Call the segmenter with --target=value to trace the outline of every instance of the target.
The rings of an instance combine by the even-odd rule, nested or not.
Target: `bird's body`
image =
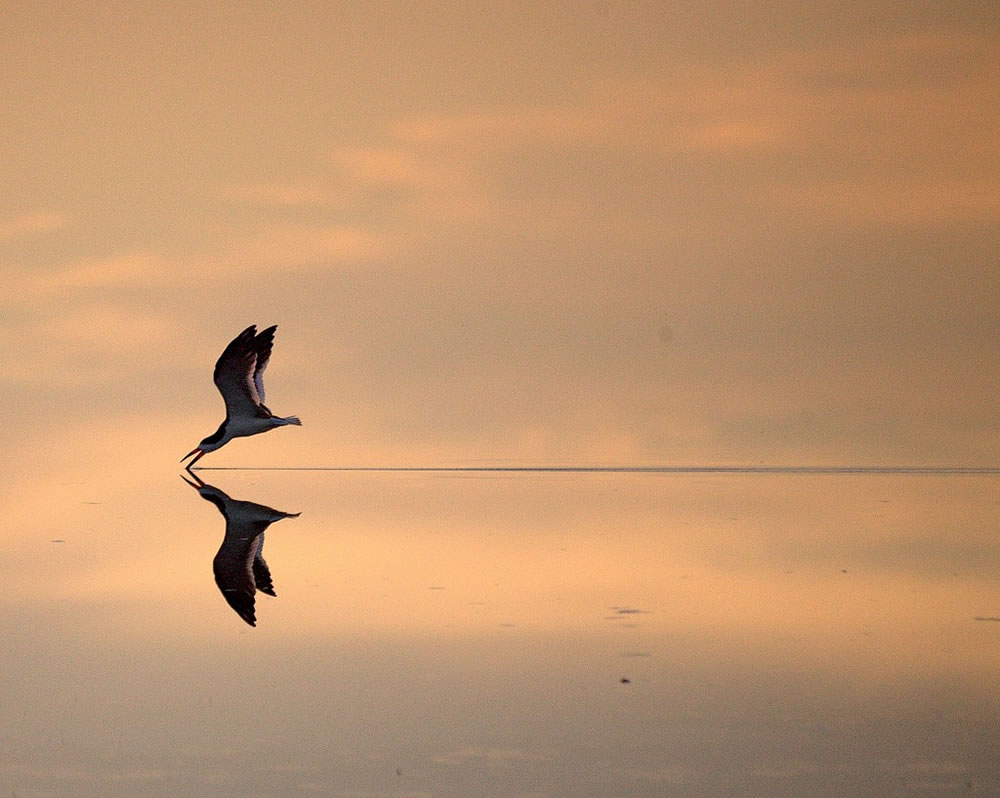
[[[251,502],[232,499],[222,491],[192,475],[195,481],[181,477],[198,491],[201,497],[213,503],[225,518],[226,526],[224,539],[213,561],[213,570],[216,583],[227,602],[245,622],[252,626],[256,626],[255,607],[255,595],[257,590],[271,596],[276,596],[270,571],[262,555],[265,531],[274,521],[297,517],[299,513],[288,513]]]
[[[226,417],[215,433],[203,439],[198,446],[181,460],[197,455],[186,465],[188,469],[206,453],[217,450],[233,439],[262,433],[280,426],[302,424],[296,416],[276,417],[264,403],[265,394],[262,377],[270,359],[276,325],[257,333],[255,325],[251,325],[230,342],[216,363],[213,378],[226,404]]]

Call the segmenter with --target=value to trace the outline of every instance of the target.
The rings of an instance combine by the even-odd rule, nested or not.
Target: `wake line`
[[[821,466],[753,466],[721,465],[717,466],[301,466],[279,467],[220,467],[200,466],[194,469],[200,471],[254,471],[336,472],[499,473],[563,473],[578,474],[601,473],[664,474],[790,474],[813,475],[859,475],[863,474],[886,475],[1000,475],[1000,466]]]

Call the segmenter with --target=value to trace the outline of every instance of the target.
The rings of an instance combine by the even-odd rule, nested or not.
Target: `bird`
[[[274,522],[286,518],[298,517],[300,513],[288,513],[252,502],[233,499],[221,490],[204,482],[192,472],[193,482],[181,474],[182,479],[197,490],[200,496],[216,506],[226,521],[225,536],[213,561],[213,570],[216,583],[227,602],[248,625],[256,627],[255,596],[257,590],[271,596],[276,596],[269,568],[262,556],[265,530]]]
[[[250,325],[230,342],[216,362],[213,379],[225,402],[226,416],[215,433],[205,438],[190,452],[181,459],[181,463],[193,456],[185,467],[189,471],[196,462],[207,453],[217,450],[234,438],[258,434],[285,425],[302,425],[297,416],[277,417],[264,404],[265,394],[262,377],[271,356],[276,325],[267,328],[258,333],[255,325]]]

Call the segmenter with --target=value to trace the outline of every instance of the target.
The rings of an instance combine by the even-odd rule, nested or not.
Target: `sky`
[[[0,271],[0,390],[6,402],[5,447],[12,458],[68,474],[89,464],[161,462],[168,468],[218,425],[224,411],[209,374],[224,345],[248,324],[280,325],[267,381],[269,406],[305,426],[231,444],[205,465],[720,464],[996,465],[1000,461],[999,150],[1000,13],[988,3],[557,2],[172,2],[8,2],[0,35]]]
[[[695,763],[724,774],[733,751],[752,767],[815,742],[819,763],[921,763],[922,749],[955,783],[994,774],[991,624],[970,620],[995,617],[995,498],[982,478],[762,477],[571,475],[278,474],[201,472],[235,497],[299,513],[268,532],[268,554],[282,598],[260,602],[260,628],[251,631],[225,604],[210,576],[223,519],[176,477],[180,459],[223,420],[211,367],[227,343],[249,324],[280,326],[266,380],[268,406],[304,424],[228,444],[198,466],[770,465],[1000,466],[1000,147],[1000,12],[993,3],[874,0],[648,2],[227,0],[8,0],[0,13],[0,364],[4,577],[9,676],[7,737],[17,752],[0,780],[77,762],[89,790],[91,768],[178,767],[187,739],[225,741],[234,716],[282,767],[289,749],[319,771],[364,758],[294,748],[331,724],[347,741],[370,712],[379,755],[446,753],[460,711],[489,742],[494,718],[481,697],[512,695],[528,741],[556,739],[549,717],[589,740],[594,704],[591,677],[616,689],[626,663],[652,738],[608,723],[632,753],[669,727]],[[607,632],[615,607],[639,608],[634,661]],[[263,663],[273,675],[256,695],[232,688]],[[790,684],[795,724],[773,724]],[[559,762],[601,763],[585,744]],[[346,690],[311,690],[343,675]],[[259,705],[278,720],[259,730]]]

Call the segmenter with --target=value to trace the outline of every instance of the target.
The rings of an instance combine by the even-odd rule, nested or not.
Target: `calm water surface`
[[[210,488],[197,491],[170,472],[77,478],[23,489],[2,533],[0,796],[749,796],[1000,796],[997,669],[1000,664],[1000,479],[990,475],[244,472],[201,471]],[[216,582],[232,588],[236,563],[271,518],[253,504],[296,514],[267,526],[263,550],[276,597],[256,593],[253,628],[230,606]]]

